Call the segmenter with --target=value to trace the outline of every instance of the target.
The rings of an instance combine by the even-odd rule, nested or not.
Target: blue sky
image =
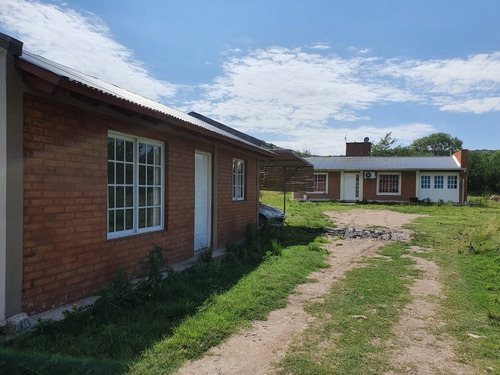
[[[376,0],[310,0],[306,1],[280,0],[178,0],[116,0],[39,1],[3,0],[0,9],[0,31],[23,41],[25,49],[127,89],[185,112],[193,110],[259,138],[281,146],[322,155],[340,155],[345,153],[345,141],[361,141],[367,136],[375,143],[390,131],[398,144],[407,145],[415,139],[437,132],[445,132],[464,141],[464,149],[500,149],[500,0]]]

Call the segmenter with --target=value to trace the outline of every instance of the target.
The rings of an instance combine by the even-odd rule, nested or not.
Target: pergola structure
[[[261,160],[259,164],[260,168],[259,179],[260,190],[279,191],[283,192],[284,198],[284,211],[286,211],[286,193],[298,191],[313,191],[313,165],[301,157],[290,150],[270,150],[277,155],[275,158]]]

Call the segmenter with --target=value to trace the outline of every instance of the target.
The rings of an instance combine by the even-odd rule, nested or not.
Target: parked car
[[[285,216],[284,212],[280,209],[270,205],[260,202],[259,203],[259,228],[263,228],[267,226],[273,226],[280,227],[284,226]]]

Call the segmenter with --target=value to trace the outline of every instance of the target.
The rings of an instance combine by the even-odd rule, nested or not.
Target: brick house
[[[314,166],[314,187],[312,191],[294,192],[293,199],[355,201],[400,202],[429,199],[434,202],[441,200],[461,204],[467,201],[467,176],[468,154],[467,150],[461,150],[451,156],[439,157],[371,157],[371,144],[367,138],[365,142],[359,142],[346,143],[346,156],[326,157],[310,157],[305,159]]]
[[[109,282],[121,267],[136,275],[142,272],[141,263],[155,244],[169,249],[167,262],[172,265],[193,258],[196,250],[209,247],[217,250],[228,242],[242,239],[247,225],[257,221],[259,189],[258,184],[259,160],[274,156],[241,133],[217,126],[157,103],[35,55],[23,52],[22,42],[0,33],[0,326],[10,317],[23,312],[30,315],[78,300]]]

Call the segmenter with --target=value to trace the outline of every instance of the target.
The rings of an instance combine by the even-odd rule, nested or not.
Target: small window
[[[164,203],[164,145],[160,142],[110,133],[108,139],[108,239],[147,231],[163,229]]]
[[[421,177],[421,189],[430,189],[431,187],[431,176],[429,175],[424,175],[422,176]]]
[[[379,173],[377,177],[378,181],[378,194],[383,195],[400,195],[400,173],[383,174]]]
[[[245,179],[245,161],[238,159],[233,159],[232,180],[232,196],[233,200],[244,200],[245,188],[244,189]]]
[[[450,189],[457,189],[458,185],[458,180],[457,176],[447,176],[447,188]]]
[[[434,176],[434,189],[443,189],[444,187],[444,176],[442,175],[436,175],[438,176]]]
[[[327,193],[327,174],[322,173],[324,174],[314,174],[313,179],[314,189],[313,193]]]

